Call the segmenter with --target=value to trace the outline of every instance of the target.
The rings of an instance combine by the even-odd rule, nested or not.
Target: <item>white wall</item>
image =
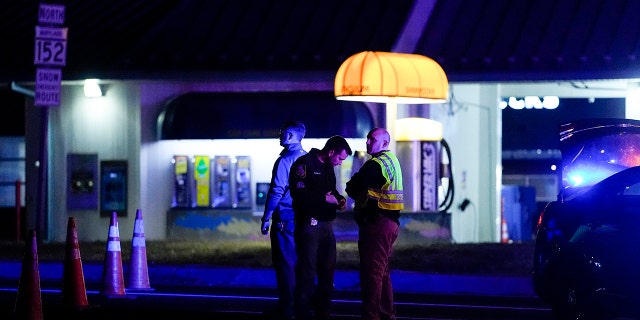
[[[107,86],[105,96],[98,98],[85,98],[81,84],[62,86],[61,106],[49,108],[49,159],[48,181],[48,227],[51,241],[65,241],[69,216],[75,218],[79,239],[89,241],[102,240],[106,241],[111,217],[100,217],[99,206],[97,210],[67,210],[67,154],[72,153],[98,154],[98,161],[107,160],[128,160],[128,190],[139,190],[140,184],[137,174],[140,170],[139,152],[140,138],[138,96],[136,88],[120,83]],[[135,211],[139,206],[139,198],[129,191],[128,204],[128,215],[118,219],[120,234],[123,239],[132,238],[132,228],[135,217]]]
[[[451,161],[455,190],[455,197],[450,211],[452,215],[452,235],[455,242],[495,242],[499,240],[498,235],[500,201],[500,165],[501,143],[499,118],[501,114],[498,105],[499,94],[497,85],[459,84],[450,84],[450,90],[452,94],[449,103],[441,105],[431,105],[430,118],[443,123],[443,138],[451,147]],[[469,199],[471,203],[463,212],[458,208],[464,199]]]

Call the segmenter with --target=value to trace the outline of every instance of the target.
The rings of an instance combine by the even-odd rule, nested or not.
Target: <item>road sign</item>
[[[39,6],[38,18],[38,22],[44,24],[54,24],[61,25],[64,23],[65,15],[65,5],[60,5],[44,4],[40,3]]]
[[[34,60],[34,64],[38,65],[61,66],[66,66],[66,54],[67,36],[68,28],[35,26],[35,32],[36,30]]]
[[[66,58],[67,36],[68,28],[59,26],[63,24],[65,19],[65,5],[53,5],[40,3],[39,7],[38,18],[38,22],[46,26],[35,26],[34,64],[40,66],[66,66]],[[35,106],[60,106],[60,97],[62,73],[60,69],[48,68],[37,68],[36,75],[36,84],[34,102]]]
[[[36,75],[35,106],[60,106],[60,94],[62,74],[61,69],[37,68]]]

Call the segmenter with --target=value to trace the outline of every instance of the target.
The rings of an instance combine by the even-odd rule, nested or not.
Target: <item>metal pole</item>
[[[38,184],[37,207],[37,211],[35,217],[35,228],[42,239],[48,239],[48,230],[46,229],[47,223],[47,202],[48,197],[47,193],[48,187],[48,178],[47,180],[48,170],[48,107],[42,107],[40,110],[40,119],[41,123],[40,128],[40,152],[38,156]]]
[[[395,99],[392,99],[386,103],[386,128],[390,135],[389,150],[396,153],[396,133],[395,126],[397,118],[397,110],[398,106]]]
[[[16,242],[20,241],[21,237],[21,181],[16,179],[15,184],[15,199],[16,221]]]

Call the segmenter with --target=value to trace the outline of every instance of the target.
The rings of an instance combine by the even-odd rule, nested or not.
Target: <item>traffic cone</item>
[[[119,232],[117,217],[117,212],[113,211],[111,219],[108,236],[108,240],[107,245],[103,271],[103,287],[101,292],[102,294],[110,297],[125,296],[124,280]]]
[[[66,244],[66,254],[64,263],[63,278],[62,301],[63,306],[77,309],[89,306],[86,289],[80,251],[76,226],[74,217],[70,217],[68,220]]]
[[[144,291],[154,290],[150,286],[148,271],[144,230],[144,226],[141,209],[136,210],[136,216],[133,233],[130,264],[129,272],[130,271],[128,282],[127,290]]]
[[[30,243],[28,243],[23,260],[17,296],[14,308],[14,319],[27,320],[42,320],[43,316],[39,269],[36,234],[35,230],[29,230],[29,237]]]
[[[508,230],[508,226],[506,220],[507,219],[502,219],[501,230],[501,242],[504,243],[510,243],[509,233]]]

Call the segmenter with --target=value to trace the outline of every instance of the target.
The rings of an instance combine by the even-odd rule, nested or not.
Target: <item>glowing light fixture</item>
[[[344,61],[340,67],[335,78],[334,89],[336,98],[340,100],[348,100],[385,103],[392,101],[402,104],[420,104],[445,103],[448,96],[448,81],[445,73],[439,64],[428,57],[416,54],[366,51],[351,56]]]
[[[102,90],[99,84],[99,80],[97,79],[86,79],[84,85],[84,93],[86,97],[91,97],[89,98],[97,97],[101,97],[103,94]]]
[[[442,141],[443,130],[441,122],[425,118],[411,117],[409,118],[404,118],[396,120],[396,124],[395,141]]]
[[[414,54],[369,51],[365,51],[353,55],[346,59],[339,68],[336,75],[334,85],[334,92],[337,100],[345,100],[369,102],[386,103],[386,128],[392,137],[395,137],[395,122],[397,118],[397,104],[434,104],[447,102],[449,86],[447,76],[439,64],[432,59],[421,55]],[[395,151],[395,142],[393,138],[388,149]]]

